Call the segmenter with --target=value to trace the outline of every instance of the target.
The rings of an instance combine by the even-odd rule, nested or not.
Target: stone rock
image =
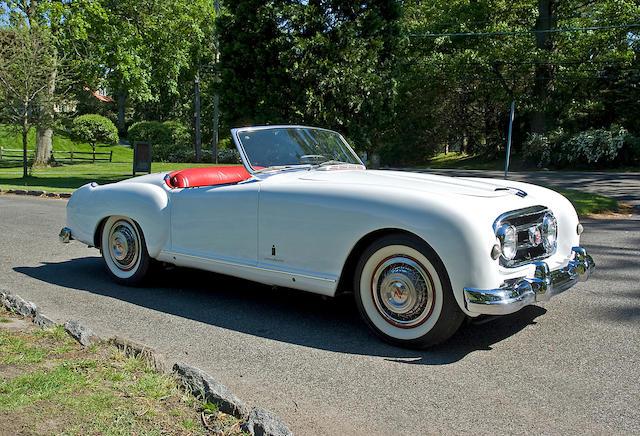
[[[153,368],[160,372],[165,373],[169,373],[169,368],[164,357],[153,348],[143,344],[140,344],[122,337],[116,336],[110,339],[110,342],[123,351],[126,355],[130,356],[131,355],[144,358]]]
[[[22,195],[26,195],[27,193],[27,191],[26,190],[18,189],[14,189],[6,191],[11,194]]]
[[[247,416],[249,412],[248,406],[241,400],[237,397],[225,386],[200,369],[189,365],[183,362],[178,362],[173,365],[173,370],[178,378],[185,387],[191,390],[194,395],[199,395],[207,402],[211,402],[217,405],[220,411],[234,416],[238,418],[243,418]]]
[[[94,334],[92,330],[80,324],[79,322],[70,320],[65,323],[64,327],[67,332],[83,346],[87,346],[97,342],[101,339]]]
[[[24,300],[20,296],[13,294],[6,290],[0,289],[0,300],[1,304],[9,310],[17,313],[23,316],[31,316],[35,314],[37,309],[36,305],[32,302]]]
[[[53,198],[59,198],[59,194],[52,192],[47,192],[46,195],[46,197]]]
[[[256,408],[251,411],[246,420],[241,424],[241,430],[253,436],[293,436],[293,433],[279,417],[273,413],[265,409]]]
[[[38,311],[37,311],[34,318],[33,322],[37,325],[42,329],[46,330],[47,329],[52,329],[57,327],[57,323]]]
[[[33,190],[29,190],[28,192],[27,190],[27,195],[32,196],[40,196],[44,195],[44,191]]]
[[[70,198],[71,196],[71,194],[69,193],[60,193],[59,196],[61,198]]]

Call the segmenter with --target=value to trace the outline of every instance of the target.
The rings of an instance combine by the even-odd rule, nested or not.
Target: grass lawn
[[[469,155],[459,152],[451,152],[446,154],[442,153],[438,154],[430,159],[429,164],[424,168],[437,169],[460,169],[483,170],[495,170],[504,171],[505,161],[505,157],[501,156],[497,160],[487,161],[484,156],[474,155]],[[514,170],[520,167],[522,163],[522,158],[518,155],[512,155],[510,159],[510,169]]]
[[[582,216],[587,215],[615,213],[635,213],[633,206],[621,203],[614,199],[596,194],[574,190],[570,190],[551,187],[552,189],[568,198],[575,208],[578,214]]]
[[[95,181],[101,184],[115,182],[132,177],[132,163],[82,163],[66,164],[56,167],[34,169],[30,171],[30,175],[26,179],[22,179],[22,168],[19,163],[11,162],[0,162],[0,190],[17,189],[43,190],[49,192],[70,192],[87,183]],[[214,164],[208,163],[195,164],[191,163],[152,163],[152,172],[168,171],[199,166],[214,166]]]
[[[30,322],[0,307],[0,420],[3,434],[80,434],[199,435],[212,434],[205,426],[219,429],[221,434],[240,434],[238,420],[228,415],[219,413],[214,405],[202,403],[180,389],[176,380],[170,376],[158,373],[141,358],[127,356],[114,346],[104,343],[83,347],[69,337],[61,326],[51,330],[39,330]]]
[[[21,162],[0,161],[0,189],[4,190],[15,189],[40,190],[51,192],[70,192],[87,183],[95,181],[101,184],[115,182],[132,177],[133,150],[127,146],[98,144],[95,152],[113,152],[113,162],[98,162],[94,163],[76,162],[72,163],[64,162],[59,166],[29,169],[29,175],[26,179],[22,178],[23,171]],[[64,134],[55,133],[53,143],[53,151],[68,150],[91,152],[91,144],[74,142]],[[0,147],[14,149],[23,149],[20,135],[5,126],[0,125]],[[152,172],[168,171],[199,166],[214,166],[210,163],[195,164],[191,163],[167,163],[153,162],[152,167]],[[29,149],[35,149],[35,132],[33,128],[29,134]]]

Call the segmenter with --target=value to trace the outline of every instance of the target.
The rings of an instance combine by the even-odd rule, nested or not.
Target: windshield
[[[301,167],[316,167],[332,165],[355,165],[362,166],[362,162],[339,134],[332,131],[317,128],[294,126],[277,126],[240,129],[234,130],[236,140],[239,141],[240,151],[246,157],[248,166],[255,170]]]

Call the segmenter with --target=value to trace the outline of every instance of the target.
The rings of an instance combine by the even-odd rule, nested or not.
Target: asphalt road
[[[183,360],[206,370],[254,407],[265,407],[279,414],[298,435],[341,434],[456,434],[460,432],[486,434],[640,434],[640,216],[617,220],[586,220],[583,242],[599,266],[592,278],[546,303],[485,324],[464,326],[448,343],[427,351],[404,350],[383,344],[365,329],[350,298],[325,299],[302,292],[271,288],[236,279],[180,268],[162,274],[148,288],[126,288],[110,282],[97,251],[77,243],[59,244],[56,237],[65,220],[65,200],[0,196],[0,284],[37,304],[54,320],[78,319],[104,337],[118,333],[155,347],[173,360]]]

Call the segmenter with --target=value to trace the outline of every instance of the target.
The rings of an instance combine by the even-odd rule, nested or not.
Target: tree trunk
[[[536,109],[532,115],[531,126],[533,132],[543,134],[547,132],[549,115],[550,97],[554,89],[553,76],[554,78],[554,67],[549,63],[537,63],[535,69],[535,73],[534,94],[536,98]],[[538,0],[538,18],[536,22],[536,30],[541,31],[551,30],[555,25],[557,19],[554,12],[556,0]],[[543,33],[536,33],[536,47],[540,50],[547,52],[545,61],[549,62],[552,53],[555,47],[550,32]]]
[[[118,102],[117,100],[118,108],[118,131],[120,136],[124,136],[126,133],[125,110],[126,96],[125,90],[120,90],[118,96]]]
[[[53,131],[52,126],[54,119],[54,112],[53,107],[58,71],[58,65],[57,61],[58,53],[54,46],[53,53],[53,67],[49,76],[49,82],[46,97],[40,108],[43,115],[39,124],[36,128],[36,144],[34,166],[49,166],[53,160],[52,147]],[[31,0],[32,8],[35,10],[38,0]]]

